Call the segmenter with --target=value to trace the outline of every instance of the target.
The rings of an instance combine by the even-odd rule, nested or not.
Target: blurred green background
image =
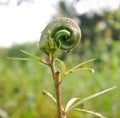
[[[119,77],[120,79],[120,10],[119,8],[114,11],[104,10],[99,14],[94,12],[87,13],[80,15],[79,13],[75,12],[73,4],[66,3],[65,1],[59,1],[58,8],[58,16],[66,16],[76,20],[80,27],[82,32],[82,38],[80,46],[73,51],[67,54],[63,53],[60,57],[66,64],[68,68],[69,68],[79,63],[89,59],[96,58],[96,60],[86,66],[94,68],[96,72],[93,75],[90,71],[82,72],[77,72],[67,77],[62,86],[62,97],[63,105],[65,105],[69,99],[73,97],[77,97],[84,98],[90,95],[114,86],[118,86],[118,88],[110,92],[95,98],[84,103],[80,108],[84,108],[90,110],[101,113],[102,114],[109,118],[120,118],[120,83]],[[33,43],[27,43],[20,45],[15,45],[9,48],[0,48],[0,118],[56,118],[56,107],[54,103],[46,96],[42,94],[43,89],[47,90],[54,95],[54,87],[51,74],[49,69],[45,66],[37,62],[25,61],[7,60],[6,57],[27,57],[18,50],[23,49],[30,52],[34,54],[42,56],[41,52],[39,51],[37,42]],[[97,118],[85,113],[73,111],[69,113],[68,118]]]

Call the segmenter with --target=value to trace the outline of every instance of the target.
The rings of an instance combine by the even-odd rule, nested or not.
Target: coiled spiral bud
[[[40,41],[39,44],[40,46],[44,45],[46,41],[50,39],[50,38],[54,40],[58,47],[60,45],[62,46],[60,47],[62,50],[66,50],[68,51],[74,48],[79,44],[81,37],[81,31],[77,24],[72,20],[69,18],[63,17],[60,17],[53,19],[45,28],[41,35]]]

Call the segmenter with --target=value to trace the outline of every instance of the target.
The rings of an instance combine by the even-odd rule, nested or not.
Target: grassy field
[[[47,90],[54,95],[54,87],[51,74],[49,69],[45,66],[37,62],[28,61],[26,62],[22,61],[8,60],[5,58],[8,56],[25,56],[19,53],[20,46],[16,46],[11,49],[0,49],[0,118],[56,118],[56,107],[54,103],[46,96],[42,94],[43,89]],[[96,62],[92,62],[85,66],[94,68],[96,72],[94,74],[88,71],[80,72],[76,72],[68,76],[64,81],[62,88],[62,97],[63,105],[65,105],[69,99],[73,97],[77,97],[84,98],[90,95],[114,86],[118,86],[118,88],[114,90],[93,99],[86,102],[79,107],[94,111],[102,114],[109,118],[120,118],[120,87],[119,89],[120,82],[119,78],[120,78],[120,42],[114,42],[109,46],[113,47],[108,51],[104,50],[100,50],[100,48],[94,47],[94,49],[88,50],[81,56],[76,56],[76,53],[67,54],[68,56],[63,60],[67,63],[68,67],[75,65],[75,64],[92,58],[96,58]],[[96,118],[91,115],[82,112],[70,111],[68,118]],[[36,53],[36,48],[28,48],[28,46],[25,50]]]

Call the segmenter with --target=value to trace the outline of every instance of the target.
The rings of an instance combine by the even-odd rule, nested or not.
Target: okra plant
[[[63,81],[66,77],[68,75],[77,71],[89,70],[94,73],[94,69],[93,68],[85,67],[80,67],[87,63],[88,63],[95,60],[94,59],[88,60],[79,64],[74,67],[70,68],[72,69],[67,69],[67,68],[64,62],[58,58],[60,54],[60,53],[64,52],[68,53],[79,45],[81,38],[81,31],[79,27],[72,19],[64,17],[59,17],[54,19],[45,27],[45,28],[42,32],[39,43],[39,48],[45,57],[43,60],[40,56],[36,56],[24,50],[20,50],[27,55],[28,55],[28,58],[19,58],[9,57],[9,59],[28,60],[34,60],[42,63],[43,64],[44,64],[50,68],[53,80],[55,91],[56,96],[54,97],[52,94],[45,90],[43,90],[43,94],[46,95],[51,98],[52,102],[53,100],[56,105],[57,111],[57,118],[67,118],[68,113],[73,111],[74,110],[80,111],[81,112],[85,112],[96,116],[101,118],[105,118],[104,116],[98,113],[84,109],[77,108],[79,105],[86,101],[105,93],[116,88],[116,86],[109,88],[98,93],[96,93],[92,95],[82,99],[73,97],[68,102],[64,108],[63,105],[61,98],[62,98],[61,91],[61,86],[64,81]],[[61,67],[61,69],[57,70],[56,63],[56,62],[60,63]]]

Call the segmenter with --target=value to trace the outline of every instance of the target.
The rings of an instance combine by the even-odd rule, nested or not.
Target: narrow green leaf
[[[47,65],[49,64],[45,62],[39,58],[34,58],[28,57],[30,58],[24,58],[12,57],[7,57],[7,59],[16,60],[18,60],[23,61],[21,60],[26,61],[39,61],[44,64]]]
[[[40,61],[38,59],[34,58],[23,58],[11,57],[7,57],[7,59],[18,60],[31,61],[29,60],[34,61]]]
[[[65,108],[65,112],[68,112],[70,108],[71,108],[73,104],[79,100],[81,99],[79,98],[73,98],[69,100]]]
[[[45,90],[43,90],[43,94],[49,96],[47,97],[51,98],[51,100],[55,103],[57,103],[55,98],[52,94]]]
[[[19,50],[30,57],[26,58],[22,58],[14,57],[7,57],[7,59],[19,60],[30,61],[39,61],[44,64],[48,65],[48,63],[44,62],[41,58],[30,53],[24,50]]]
[[[27,51],[21,49],[20,51],[25,54],[32,57],[37,57],[38,59],[38,57]]]
[[[77,69],[73,69],[75,70],[65,72],[65,75],[69,75],[67,74],[72,73],[74,72],[87,70],[92,71],[90,72],[95,73],[94,69],[92,68],[79,68]]]
[[[66,67],[64,63],[64,62],[57,58],[55,59],[60,62],[61,66],[62,69],[61,70],[63,75],[66,71]]]
[[[82,109],[74,108],[75,110],[88,113],[96,116],[102,118],[106,118],[106,117],[99,113],[94,112],[89,110]]]
[[[81,63],[72,68],[66,72],[67,74],[77,69],[81,66],[87,63],[94,61],[96,59],[90,59],[92,60],[88,60]]]
[[[79,101],[71,107],[71,109],[74,108],[84,102],[91,99],[103,94],[112,90],[116,88],[118,86],[114,86],[114,87],[107,89],[106,89],[102,91],[87,97]]]

